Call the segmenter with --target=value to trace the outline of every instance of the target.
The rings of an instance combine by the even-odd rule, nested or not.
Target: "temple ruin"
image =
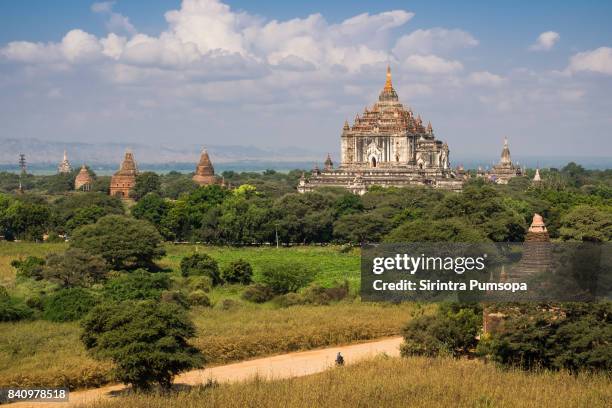
[[[129,198],[129,191],[135,186],[138,170],[132,152],[128,150],[125,154],[124,160],[121,164],[120,169],[112,176],[110,186],[110,195],[125,199]]]

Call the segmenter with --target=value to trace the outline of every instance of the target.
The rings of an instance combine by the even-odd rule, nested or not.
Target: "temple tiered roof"
[[[350,127],[347,121],[342,129],[346,132],[353,132],[357,134],[373,133],[388,134],[399,134],[407,131],[410,133],[431,133],[424,126],[420,116],[414,117],[413,113],[410,108],[406,108],[400,103],[396,92],[392,85],[392,81],[390,67],[388,67],[386,81],[385,85],[379,96],[379,101],[370,107],[366,107],[362,115],[356,115],[353,125]]]
[[[58,173],[63,174],[69,173],[73,170],[72,169],[70,162],[68,161],[67,154],[66,150],[64,150],[62,162],[59,164],[58,169]]]

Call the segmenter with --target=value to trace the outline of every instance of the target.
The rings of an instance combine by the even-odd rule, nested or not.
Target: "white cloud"
[[[435,55],[411,55],[405,59],[403,65],[406,69],[420,72],[428,74],[450,74],[462,70],[463,66],[460,61],[451,60],[447,60]]]
[[[115,1],[107,1],[103,2],[92,3],[91,10],[95,13],[107,15],[108,19],[106,22],[106,27],[109,32],[114,33],[123,33],[132,35],[137,32],[136,28],[131,23],[128,17],[113,11]]]
[[[573,73],[583,71],[587,71],[610,75],[612,75],[612,48],[608,47],[601,47],[596,49],[575,54],[570,58],[570,62],[567,71]]]
[[[540,34],[537,39],[535,43],[528,48],[533,51],[547,51],[552,49],[556,43],[560,40],[560,36],[557,32],[551,31],[547,31]]]
[[[491,73],[487,71],[480,71],[471,73],[468,77],[468,82],[471,84],[481,86],[489,86],[496,87],[501,85],[505,83],[506,79],[496,74]]]
[[[471,34],[465,31],[457,29],[434,28],[425,30],[420,29],[399,38],[396,43],[392,51],[397,57],[401,59],[411,54],[417,53],[420,54],[443,53],[460,48],[467,48],[476,46],[480,43]]]

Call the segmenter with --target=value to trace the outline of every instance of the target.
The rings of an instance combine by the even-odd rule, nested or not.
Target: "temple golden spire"
[[[393,89],[392,83],[392,79],[390,65],[387,66],[386,77],[386,81],[384,89],[386,90],[390,90]]]

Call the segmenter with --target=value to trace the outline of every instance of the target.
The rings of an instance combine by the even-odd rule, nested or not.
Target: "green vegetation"
[[[80,288],[66,288],[53,293],[45,299],[44,311],[42,317],[46,320],[58,322],[62,322],[78,320],[84,316],[94,307],[97,302],[96,298],[87,290]]]
[[[452,304],[441,304],[435,314],[422,314],[410,320],[403,330],[404,342],[401,346],[401,356],[427,356],[431,357],[446,356],[458,357],[467,355],[474,350],[477,344],[477,337],[481,330],[482,324],[482,307],[478,305]]]
[[[242,259],[240,259],[231,262],[223,268],[222,273],[222,278],[224,282],[231,283],[236,283],[245,285],[250,284],[252,280],[253,270],[250,264],[246,261]]]
[[[180,372],[192,368],[202,367],[203,361],[201,353],[186,341],[195,335],[195,328],[188,318],[184,310],[174,305],[152,301],[107,304],[103,304],[95,308],[82,323],[84,331],[82,337],[85,346],[95,358],[102,360],[111,359],[115,364],[114,377],[124,383],[128,383],[139,390],[149,389],[152,383],[157,383],[163,388],[170,388],[174,376]]]
[[[222,281],[217,262],[206,254],[195,253],[195,254],[187,256],[182,259],[180,264],[181,274],[186,277],[189,276],[206,276],[211,279],[211,284],[216,285],[222,283]]]
[[[192,308],[189,314],[195,325],[197,334],[191,343],[201,351],[207,364],[216,364],[274,354],[366,340],[398,334],[409,317],[414,305],[386,305],[351,303],[342,303],[331,306],[298,306],[287,309],[274,309],[244,303],[227,310],[217,307]],[[0,384],[25,387],[42,386],[66,386],[72,389],[97,386],[112,381],[112,364],[105,361],[97,361],[89,357],[80,339],[82,331],[78,323],[54,323],[38,320],[13,323],[0,323]]]
[[[574,376],[564,372],[543,371],[528,375],[516,370],[502,370],[475,360],[433,359],[418,357],[395,359],[381,357],[338,369],[332,369],[315,375],[285,380],[263,381],[257,378],[246,382],[215,387],[206,386],[196,387],[190,391],[167,395],[134,395],[88,405],[91,408],[118,408],[126,406],[137,408],[177,408],[216,407],[287,407],[291,408],[312,407],[346,408],[371,406],[392,407],[539,407],[607,407],[612,396],[609,377],[602,375],[588,375]]]

